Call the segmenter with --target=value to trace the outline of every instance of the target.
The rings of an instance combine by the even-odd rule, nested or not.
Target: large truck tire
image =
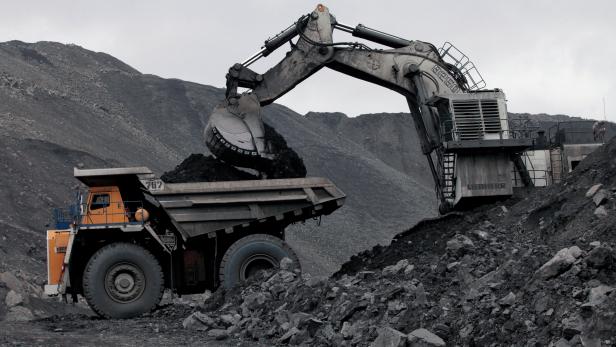
[[[106,318],[132,318],[151,311],[157,306],[162,297],[164,289],[164,277],[162,269],[156,258],[146,249],[137,245],[126,243],[113,243],[98,250],[89,260],[83,275],[83,289],[86,300],[93,311]]]
[[[300,268],[299,260],[292,248],[281,239],[267,234],[253,234],[240,239],[231,245],[225,253],[220,264],[219,273],[219,277],[222,286],[228,289],[247,279],[255,274],[260,270],[278,267],[282,259],[286,257],[290,258],[296,268]]]

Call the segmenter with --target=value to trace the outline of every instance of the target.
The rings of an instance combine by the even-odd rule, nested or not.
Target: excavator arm
[[[264,136],[261,107],[272,103],[323,67],[327,67],[353,77],[382,86],[401,94],[407,99],[423,152],[427,157],[436,185],[437,195],[442,195],[442,177],[434,163],[441,154],[439,150],[442,146],[442,129],[451,117],[447,108],[441,103],[447,95],[469,91],[469,83],[461,72],[454,66],[445,62],[435,47],[430,43],[406,40],[360,25],[354,28],[337,22],[325,6],[319,5],[312,13],[301,17],[298,21],[273,38],[265,42],[262,50],[241,64],[234,64],[228,72],[226,98],[214,111],[205,130],[205,140],[208,147],[215,156],[236,166],[260,169],[274,156]],[[291,49],[280,62],[262,75],[248,68],[254,61],[269,54],[287,42],[291,43]],[[334,28],[350,33],[354,36],[391,47],[384,50],[371,48],[359,43],[333,41]],[[238,94],[239,87],[251,89],[247,93]],[[291,41],[298,36],[296,43]]]

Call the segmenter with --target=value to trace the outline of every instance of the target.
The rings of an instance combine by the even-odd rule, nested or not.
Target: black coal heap
[[[202,182],[228,181],[239,180],[254,180],[259,179],[259,177],[239,169],[212,156],[206,156],[202,154],[192,154],[173,170],[165,173],[160,177],[164,181],[169,183]],[[271,179],[284,178],[301,178],[306,176],[306,169],[302,159],[293,149],[288,146],[284,138],[271,126],[264,124],[265,128],[265,137],[270,150],[275,156],[271,163],[263,169],[266,177]]]

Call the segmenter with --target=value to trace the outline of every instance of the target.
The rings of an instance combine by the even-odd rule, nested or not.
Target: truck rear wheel
[[[231,245],[225,253],[221,262],[219,272],[219,277],[222,285],[226,288],[231,288],[241,282],[249,278],[261,270],[278,267],[282,259],[286,257],[292,259],[296,268],[300,267],[299,259],[291,247],[279,238],[265,234],[253,234],[240,239]]]
[[[86,300],[93,311],[106,318],[131,318],[150,311],[160,302],[164,289],[164,283],[163,272],[157,259],[146,249],[137,245],[126,243],[113,243],[98,250],[90,259],[84,271],[83,278],[83,289]]]

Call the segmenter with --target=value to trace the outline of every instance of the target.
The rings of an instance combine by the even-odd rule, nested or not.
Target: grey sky
[[[602,97],[606,98],[608,119],[616,121],[616,13],[616,1],[547,1],[460,1],[373,1],[333,0],[325,3],[340,22],[351,25],[359,23],[406,38],[428,41],[439,47],[446,41],[452,42],[474,61],[490,87],[500,87],[507,93],[509,110],[515,112],[548,113],[601,118],[603,113]],[[246,58],[259,49],[265,39],[277,33],[303,14],[311,11],[318,2],[314,0],[207,1],[16,1],[3,1],[0,16],[0,42],[15,39],[29,42],[45,40],[77,44],[91,50],[107,52],[143,72],[218,86],[224,86],[224,76],[229,66]],[[408,111],[405,100],[394,92],[346,77],[335,72],[323,70],[277,101],[301,113],[309,111],[340,111],[352,116],[364,113]],[[273,55],[252,66],[261,73],[276,63],[287,47],[283,47],[278,55]],[[350,40],[346,33],[339,32],[334,40]]]

